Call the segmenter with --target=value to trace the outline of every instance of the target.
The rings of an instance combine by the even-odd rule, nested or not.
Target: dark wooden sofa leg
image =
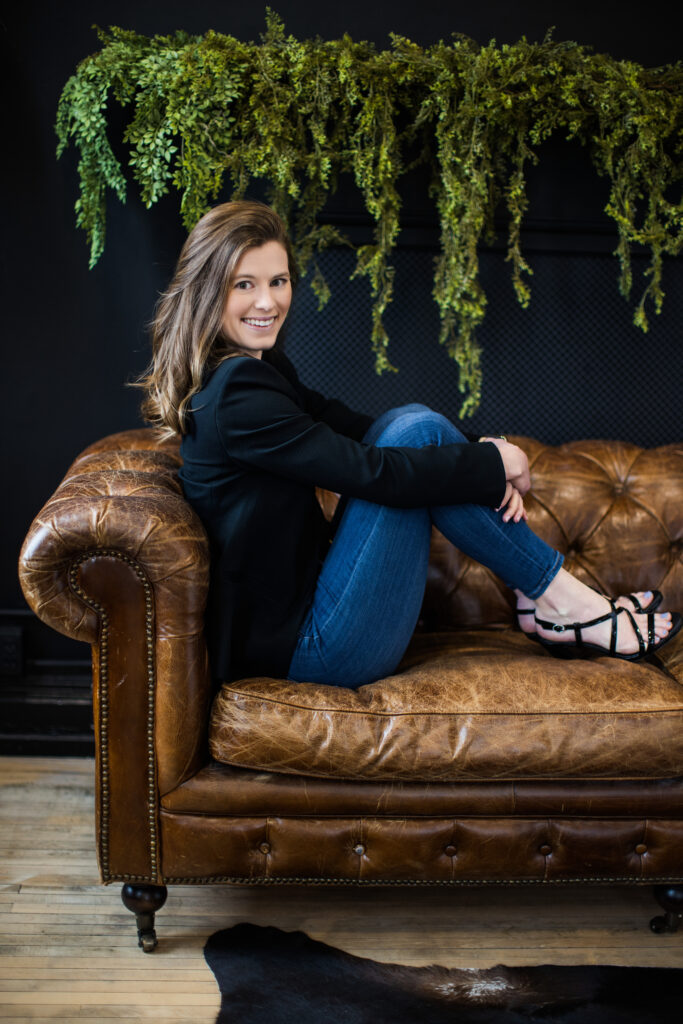
[[[654,887],[654,894],[657,901],[665,911],[665,915],[658,915],[651,920],[650,925],[653,932],[658,933],[673,932],[677,931],[683,912],[683,886],[671,886],[661,885]]]
[[[138,945],[147,953],[152,952],[157,945],[157,936],[154,928],[155,912],[161,909],[167,899],[167,887],[145,884],[133,884],[127,883],[122,886],[121,898],[127,909],[135,913],[138,932]]]

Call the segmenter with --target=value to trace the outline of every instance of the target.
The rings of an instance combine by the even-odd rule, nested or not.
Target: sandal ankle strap
[[[616,655],[617,646],[618,615],[623,613],[628,617],[638,643],[639,653],[641,657],[658,646],[655,630],[655,613],[647,613],[648,634],[646,643],[632,613],[627,607],[617,607],[613,599],[609,597],[610,611],[604,615],[591,620],[564,625],[543,620],[535,616],[535,622],[543,628],[559,633],[573,630],[577,646],[585,646],[581,634],[582,630],[609,620],[612,622],[609,650],[610,655]]]
[[[573,630],[575,635],[575,639],[578,646],[585,646],[581,634],[582,630],[611,620],[612,624],[610,643],[610,654],[616,653],[617,632],[617,615],[624,611],[632,620],[640,646],[642,642],[642,638],[630,612],[626,609],[621,607],[617,608],[613,598],[607,598],[610,605],[610,611],[593,619],[564,625],[543,620],[535,616],[535,622],[543,628],[558,633],[562,633]]]

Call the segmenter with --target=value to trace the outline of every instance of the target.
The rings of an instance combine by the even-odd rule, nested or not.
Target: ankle
[[[562,617],[568,614],[569,608],[566,600],[552,596],[548,597],[544,594],[535,601],[537,614],[539,617],[552,618]]]
[[[536,601],[536,607],[539,617],[547,617],[551,619],[569,619],[574,620],[586,617],[586,612],[596,610],[603,605],[604,599],[589,587],[578,580],[565,570],[561,569],[543,593]]]
[[[535,602],[537,614],[541,617],[551,618],[552,619],[565,617],[570,614],[572,604],[569,595],[564,587],[553,587],[552,582],[549,587]]]

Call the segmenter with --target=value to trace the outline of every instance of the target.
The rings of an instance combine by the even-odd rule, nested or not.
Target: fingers
[[[528,521],[528,515],[524,505],[522,496],[512,484],[508,483],[503,501],[496,511],[506,508],[502,518],[504,522],[515,521],[513,522]]]
[[[522,495],[517,490],[513,488],[513,494],[508,504],[505,512],[502,518],[504,522],[512,521],[516,523],[528,520],[528,515],[524,507]]]
[[[503,518],[506,522],[511,520],[517,523],[521,521],[528,522],[528,514],[524,506],[523,498],[517,491]]]

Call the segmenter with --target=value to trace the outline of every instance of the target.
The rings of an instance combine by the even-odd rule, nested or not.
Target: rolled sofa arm
[[[180,459],[176,443],[159,444],[150,428],[113,434],[85,450],[73,463],[56,492],[37,515],[22,546],[19,565],[20,582],[28,604],[42,620],[60,632],[92,645],[98,800],[99,863],[104,881],[123,877],[116,863],[126,864],[125,879],[154,879],[159,875],[156,818],[159,797],[195,773],[207,761],[207,726],[211,684],[202,626],[209,578],[208,542],[202,524],[183,498],[176,474]]]

